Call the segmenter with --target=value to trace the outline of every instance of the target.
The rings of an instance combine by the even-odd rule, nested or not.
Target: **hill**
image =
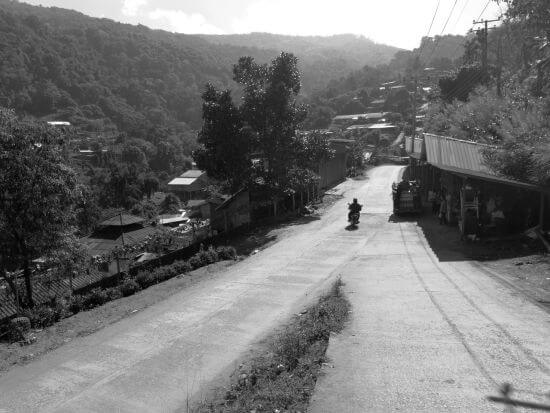
[[[129,132],[148,129],[153,126],[187,125],[192,128],[199,127],[201,120],[201,93],[207,81],[219,87],[233,87],[231,69],[241,55],[249,55],[261,62],[268,62],[282,50],[293,52],[299,57],[303,74],[304,94],[323,88],[331,78],[341,77],[369,62],[387,62],[398,49],[376,44],[366,39],[352,36],[336,36],[328,38],[280,36],[254,33],[249,35],[220,37],[177,34],[90,17],[67,9],[38,7],[7,0],[0,0],[0,105],[12,107],[19,112],[38,117],[71,121],[91,131],[116,130]]]
[[[215,44],[245,47],[257,49],[266,49],[276,51],[285,50],[293,53],[300,58],[303,77],[302,82],[306,93],[324,88],[331,79],[337,79],[365,66],[376,66],[389,63],[397,52],[401,50],[395,47],[378,44],[367,38],[350,34],[344,34],[325,37],[321,36],[292,36],[263,33],[253,33],[249,34],[225,35],[202,35],[201,37]]]

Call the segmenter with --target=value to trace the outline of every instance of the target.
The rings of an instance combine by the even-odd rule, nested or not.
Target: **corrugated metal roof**
[[[206,172],[199,170],[189,170],[187,171],[181,175],[180,176],[180,177],[185,178],[197,178],[203,175]]]
[[[87,247],[91,256],[96,256],[106,254],[118,247],[122,247],[122,235],[115,238],[103,238],[99,236],[91,236],[80,239]],[[150,235],[159,231],[160,229],[156,227],[146,227],[133,231],[124,232],[124,243],[129,245],[141,242],[147,238]]]
[[[172,185],[185,186],[192,185],[197,179],[198,178],[179,177],[174,179],[168,183],[168,185]]]
[[[144,222],[143,218],[137,216],[126,214],[117,215],[100,223],[101,226],[125,226]]]
[[[429,134],[424,134],[426,149],[427,162],[441,169],[460,174],[467,175],[501,183],[532,189],[539,189],[537,186],[530,184],[505,178],[497,175],[487,167],[484,161],[482,150],[490,146],[474,142],[460,140],[448,137]]]
[[[382,118],[384,117],[386,113],[378,112],[375,112],[371,113],[356,114],[346,115],[339,115],[334,117],[333,120],[354,120],[362,118],[365,119],[375,119]]]

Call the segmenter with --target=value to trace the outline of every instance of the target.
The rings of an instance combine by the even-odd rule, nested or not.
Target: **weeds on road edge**
[[[283,331],[276,334],[269,338],[266,345],[267,349],[263,354],[243,363],[232,375],[231,382],[228,388],[220,389],[213,392],[214,396],[202,402],[191,410],[198,413],[227,412],[305,412],[314,388],[321,367],[326,361],[325,355],[331,333],[338,333],[343,329],[350,313],[350,303],[341,292],[342,280],[337,280],[329,292],[305,312],[293,318]]]

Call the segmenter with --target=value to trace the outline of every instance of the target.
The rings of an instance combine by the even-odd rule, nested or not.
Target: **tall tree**
[[[255,144],[267,161],[264,171],[263,177],[273,194],[284,191],[288,184],[287,173],[296,162],[297,146],[296,132],[307,115],[305,107],[298,104],[296,99],[301,89],[297,58],[292,54],[283,52],[268,65],[257,64],[252,57],[242,57],[234,68],[234,80],[243,86],[243,103],[241,107],[241,111],[245,124],[251,128],[256,137]]]
[[[55,249],[62,244],[71,228],[74,216],[74,206],[78,197],[76,178],[72,170],[64,164],[59,143],[63,140],[58,130],[43,125],[24,123],[17,120],[13,111],[0,110],[0,247],[1,260],[4,267],[15,269],[23,268],[28,305],[33,306],[31,270],[31,261]]]
[[[209,177],[227,183],[231,191],[235,191],[244,185],[250,176],[251,162],[250,156],[251,144],[251,135],[249,130],[245,129],[239,109],[234,105],[229,90],[221,91],[216,90],[213,85],[208,84],[202,96],[203,100],[203,125],[197,141],[203,146],[194,152],[194,156],[198,167],[206,171]]]

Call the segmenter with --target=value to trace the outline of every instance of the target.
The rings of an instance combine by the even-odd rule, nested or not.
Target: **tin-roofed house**
[[[182,201],[186,202],[190,200],[194,200],[205,199],[207,196],[205,189],[208,184],[208,178],[206,172],[192,169],[187,171],[167,184],[170,192],[174,192]]]

